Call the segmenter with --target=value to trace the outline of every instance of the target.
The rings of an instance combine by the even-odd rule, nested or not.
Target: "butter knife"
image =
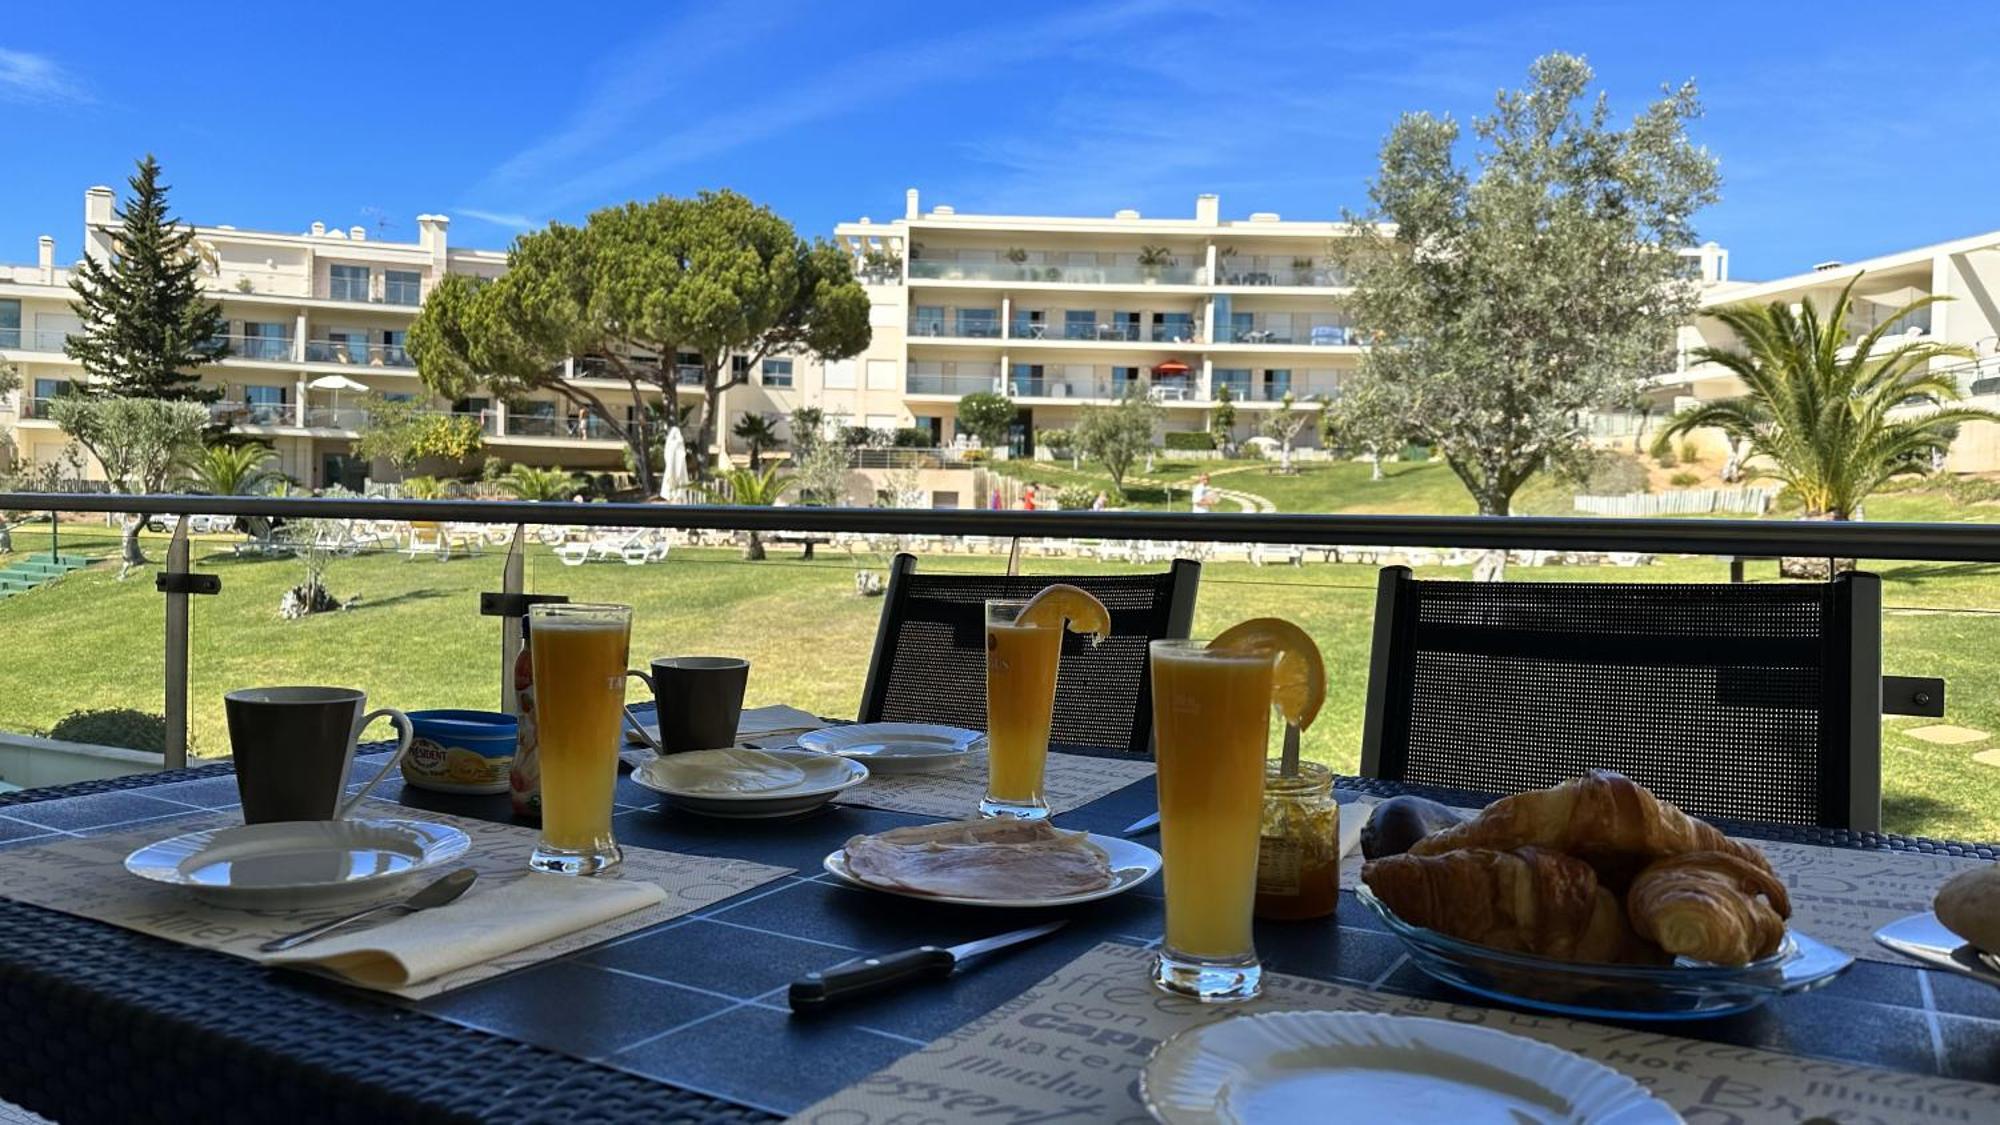
[[[1907,916],[1885,926],[1874,935],[1877,942],[1890,949],[1934,967],[1959,973],[2000,988],[2000,973],[1983,954],[1944,927],[1931,912]]]
[[[1066,925],[1066,918],[949,947],[924,946],[875,957],[804,976],[790,984],[788,1000],[793,1012],[817,1011],[842,1001],[895,988],[915,979],[945,979],[971,958],[1046,936]]]

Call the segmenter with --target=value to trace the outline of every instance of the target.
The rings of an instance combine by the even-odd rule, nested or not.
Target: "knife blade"
[[[844,1000],[893,988],[919,978],[945,979],[969,959],[1049,935],[1067,924],[1066,918],[947,947],[925,946],[874,957],[810,974],[791,983],[787,994],[793,1012],[816,1011]]]
[[[1156,812],[1139,819],[1122,830],[1121,835],[1127,837],[1136,836],[1157,828],[1160,820],[1160,814]]]
[[[1956,972],[2000,987],[2000,971],[1985,962],[1979,951],[1942,927],[1933,914],[1925,913],[1907,917],[1885,926],[1874,935],[1879,944],[1937,968]]]

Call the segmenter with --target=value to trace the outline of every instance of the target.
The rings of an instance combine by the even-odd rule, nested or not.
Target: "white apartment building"
[[[1711,244],[1688,254],[1701,256],[1703,288],[1699,315],[1678,331],[1676,368],[1651,380],[1651,416],[1647,419],[1606,415],[1605,430],[1630,432],[1692,402],[1737,396],[1745,389],[1737,378],[1718,365],[1694,363],[1690,353],[1701,346],[1734,347],[1733,333],[1713,315],[1716,309],[1739,303],[1810,303],[1824,314],[1846,285],[1858,276],[1849,323],[1851,339],[1887,324],[1891,338],[1883,350],[1902,340],[1935,340],[1970,348],[1975,358],[1935,360],[1935,367],[1951,370],[1970,405],[2000,411],[2000,230],[1851,263],[1825,262],[1807,272],[1764,282],[1731,281],[1725,252]],[[1962,431],[1947,460],[1946,469],[1963,472],[2000,470],[2000,426],[1972,425]],[[1950,298],[1892,322],[1896,308],[1933,293]],[[1705,445],[1720,449],[1719,435],[1707,434]]]
[[[782,413],[804,401],[871,429],[925,429],[937,445],[953,441],[957,400],[973,391],[1005,393],[1019,405],[1012,447],[1025,454],[1037,430],[1071,427],[1085,404],[1111,402],[1140,387],[1161,403],[1166,430],[1204,430],[1219,387],[1228,385],[1239,408],[1234,430],[1247,436],[1288,392],[1302,408],[1333,396],[1361,356],[1339,302],[1345,288],[1328,252],[1347,229],[1340,223],[1288,221],[1268,212],[1224,221],[1216,195],[1200,195],[1191,218],[1145,218],[1134,210],[1096,218],[962,214],[942,204],[925,211],[912,188],[902,217],[885,223],[864,218],[837,226],[836,239],[851,251],[872,302],[872,341],[863,355],[824,366],[799,364],[791,389],[762,385],[733,393],[728,412]]]
[[[365,228],[329,229],[317,222],[301,234],[246,231],[223,225],[194,227],[205,289],[220,303],[228,322],[230,355],[204,372],[204,383],[223,392],[211,409],[239,432],[263,439],[276,450],[280,470],[312,488],[340,482],[352,486],[387,467],[359,465],[352,452],[368,392],[425,402],[431,409],[463,413],[480,419],[490,453],[510,460],[587,469],[617,469],[625,444],[590,419],[580,419],[552,398],[506,403],[477,398],[451,403],[434,400],[423,387],[403,343],[425,295],[447,272],[494,277],[505,269],[505,252],[450,248],[446,216],[421,215],[415,243],[372,240]],[[56,264],[56,240],[43,235],[34,266],[0,266],[0,359],[19,368],[24,387],[11,401],[0,397],[0,421],[12,424],[16,457],[44,464],[60,458],[69,439],[47,418],[47,403],[84,374],[63,352],[65,335],[78,331],[68,268]],[[85,254],[106,256],[116,227],[112,189],[94,186],[85,193]],[[606,380],[605,389],[623,389],[624,383]]]

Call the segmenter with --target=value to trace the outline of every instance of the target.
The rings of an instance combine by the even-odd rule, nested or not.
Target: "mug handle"
[[[334,815],[335,820],[345,819],[376,785],[398,766],[413,742],[413,727],[407,716],[400,710],[393,708],[381,708],[363,715],[351,736],[351,744],[358,744],[360,735],[376,718],[387,717],[399,730],[398,746],[391,757],[374,776],[358,791],[338,806]]]
[[[638,736],[641,741],[657,755],[665,755],[659,740],[646,730],[641,722],[633,713],[629,705],[622,708],[627,725]],[[654,681],[648,673],[634,669],[626,673],[627,678],[636,678],[647,685],[648,691],[654,691]]]

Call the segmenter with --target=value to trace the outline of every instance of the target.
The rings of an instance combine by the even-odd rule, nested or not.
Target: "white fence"
[[[1575,511],[1600,515],[1626,517],[1651,517],[1726,513],[1733,514],[1764,515],[1769,509],[1775,494],[1770,490],[1753,487],[1687,490],[1655,494],[1637,493],[1615,496],[1574,496]]]

